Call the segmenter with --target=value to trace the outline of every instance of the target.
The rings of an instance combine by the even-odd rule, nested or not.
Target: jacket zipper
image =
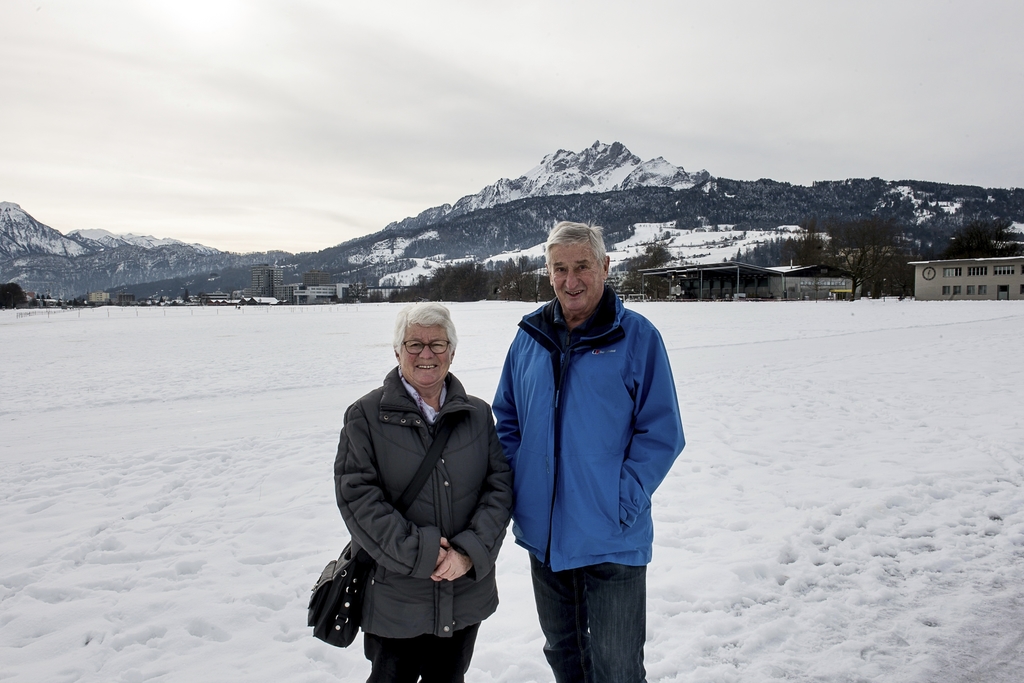
[[[570,359],[575,345],[569,345],[561,356],[559,375],[556,380],[554,403],[554,437],[553,460],[553,481],[551,499],[549,510],[549,524],[545,554],[545,564],[550,567],[551,548],[553,533],[553,521],[560,473],[562,408],[560,399],[567,375]]]
[[[553,482],[549,512],[547,540],[544,557],[544,564],[550,566],[554,511],[556,501],[561,457],[561,430],[562,412],[561,397],[571,355],[574,349],[580,346],[595,346],[595,342],[599,343],[604,339],[608,339],[609,343],[615,342],[615,336],[621,336],[621,330],[617,328],[603,335],[578,339],[575,344],[568,344],[572,334],[568,331],[567,348],[561,351],[561,344],[554,340],[539,326],[529,322],[524,318],[518,325],[539,343],[542,337],[560,353],[560,367],[557,375],[553,372],[556,383],[553,402],[554,419]],[[531,333],[531,329],[538,334]]]

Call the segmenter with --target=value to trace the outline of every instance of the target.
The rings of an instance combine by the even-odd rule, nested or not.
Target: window
[[[987,285],[978,285],[978,294],[981,295],[986,295],[987,293]]]
[[[948,286],[942,286],[942,295],[949,295],[950,293],[950,286],[946,285]],[[1022,288],[1024,288],[1024,285],[1022,285]]]
[[[1011,265],[1006,266],[993,266],[993,275],[1014,275],[1015,271],[1015,267]]]
[[[973,285],[968,285],[966,288],[966,294],[969,295],[974,295],[975,286]]]
[[[948,267],[943,269],[943,277],[961,277],[961,267]]]
[[[968,276],[987,276],[988,270],[988,266],[975,266],[971,267],[968,267]]]
[[[1024,284],[1021,284],[1020,287],[1020,294],[1023,295],[1024,295]]]
[[[962,293],[962,287],[958,285],[957,286],[953,286],[953,295],[958,295]]]

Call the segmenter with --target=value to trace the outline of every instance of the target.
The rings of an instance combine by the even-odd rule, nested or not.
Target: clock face
[[[929,266],[923,270],[922,275],[925,280],[932,280],[935,276],[936,273],[934,268]]]

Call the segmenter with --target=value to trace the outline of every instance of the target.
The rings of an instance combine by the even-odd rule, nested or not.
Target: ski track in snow
[[[647,670],[650,681],[725,682],[774,681],[1008,682],[1018,680],[1024,657],[1023,363],[1024,302],[855,302],[631,304],[658,325],[669,349],[689,443],[654,498],[655,554],[649,570]],[[10,361],[1,371],[0,457],[4,470],[0,492],[0,681],[362,681],[369,673],[359,642],[343,651],[315,641],[304,624],[309,587],[348,538],[333,499],[332,464],[344,409],[380,381],[395,361],[390,342],[396,306],[387,304],[273,309],[100,309],[21,318],[0,311],[0,338]],[[500,610],[484,623],[468,681],[550,682],[534,610],[526,554],[508,540],[498,561]],[[535,304],[480,303],[450,305],[461,337],[453,369],[472,393],[490,400],[517,320]]]

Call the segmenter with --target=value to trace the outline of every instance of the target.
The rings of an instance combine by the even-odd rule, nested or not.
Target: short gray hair
[[[444,328],[453,353],[457,345],[457,334],[448,309],[440,303],[432,302],[421,302],[406,306],[399,312],[395,322],[393,346],[397,354],[405,338],[405,334],[411,325],[418,325],[426,327],[439,326]]]
[[[603,237],[603,227],[568,221],[561,221],[554,226],[550,232],[545,247],[545,260],[550,264],[550,250],[552,246],[570,244],[585,244],[590,246],[594,256],[599,265],[603,266],[606,256],[606,252]]]

